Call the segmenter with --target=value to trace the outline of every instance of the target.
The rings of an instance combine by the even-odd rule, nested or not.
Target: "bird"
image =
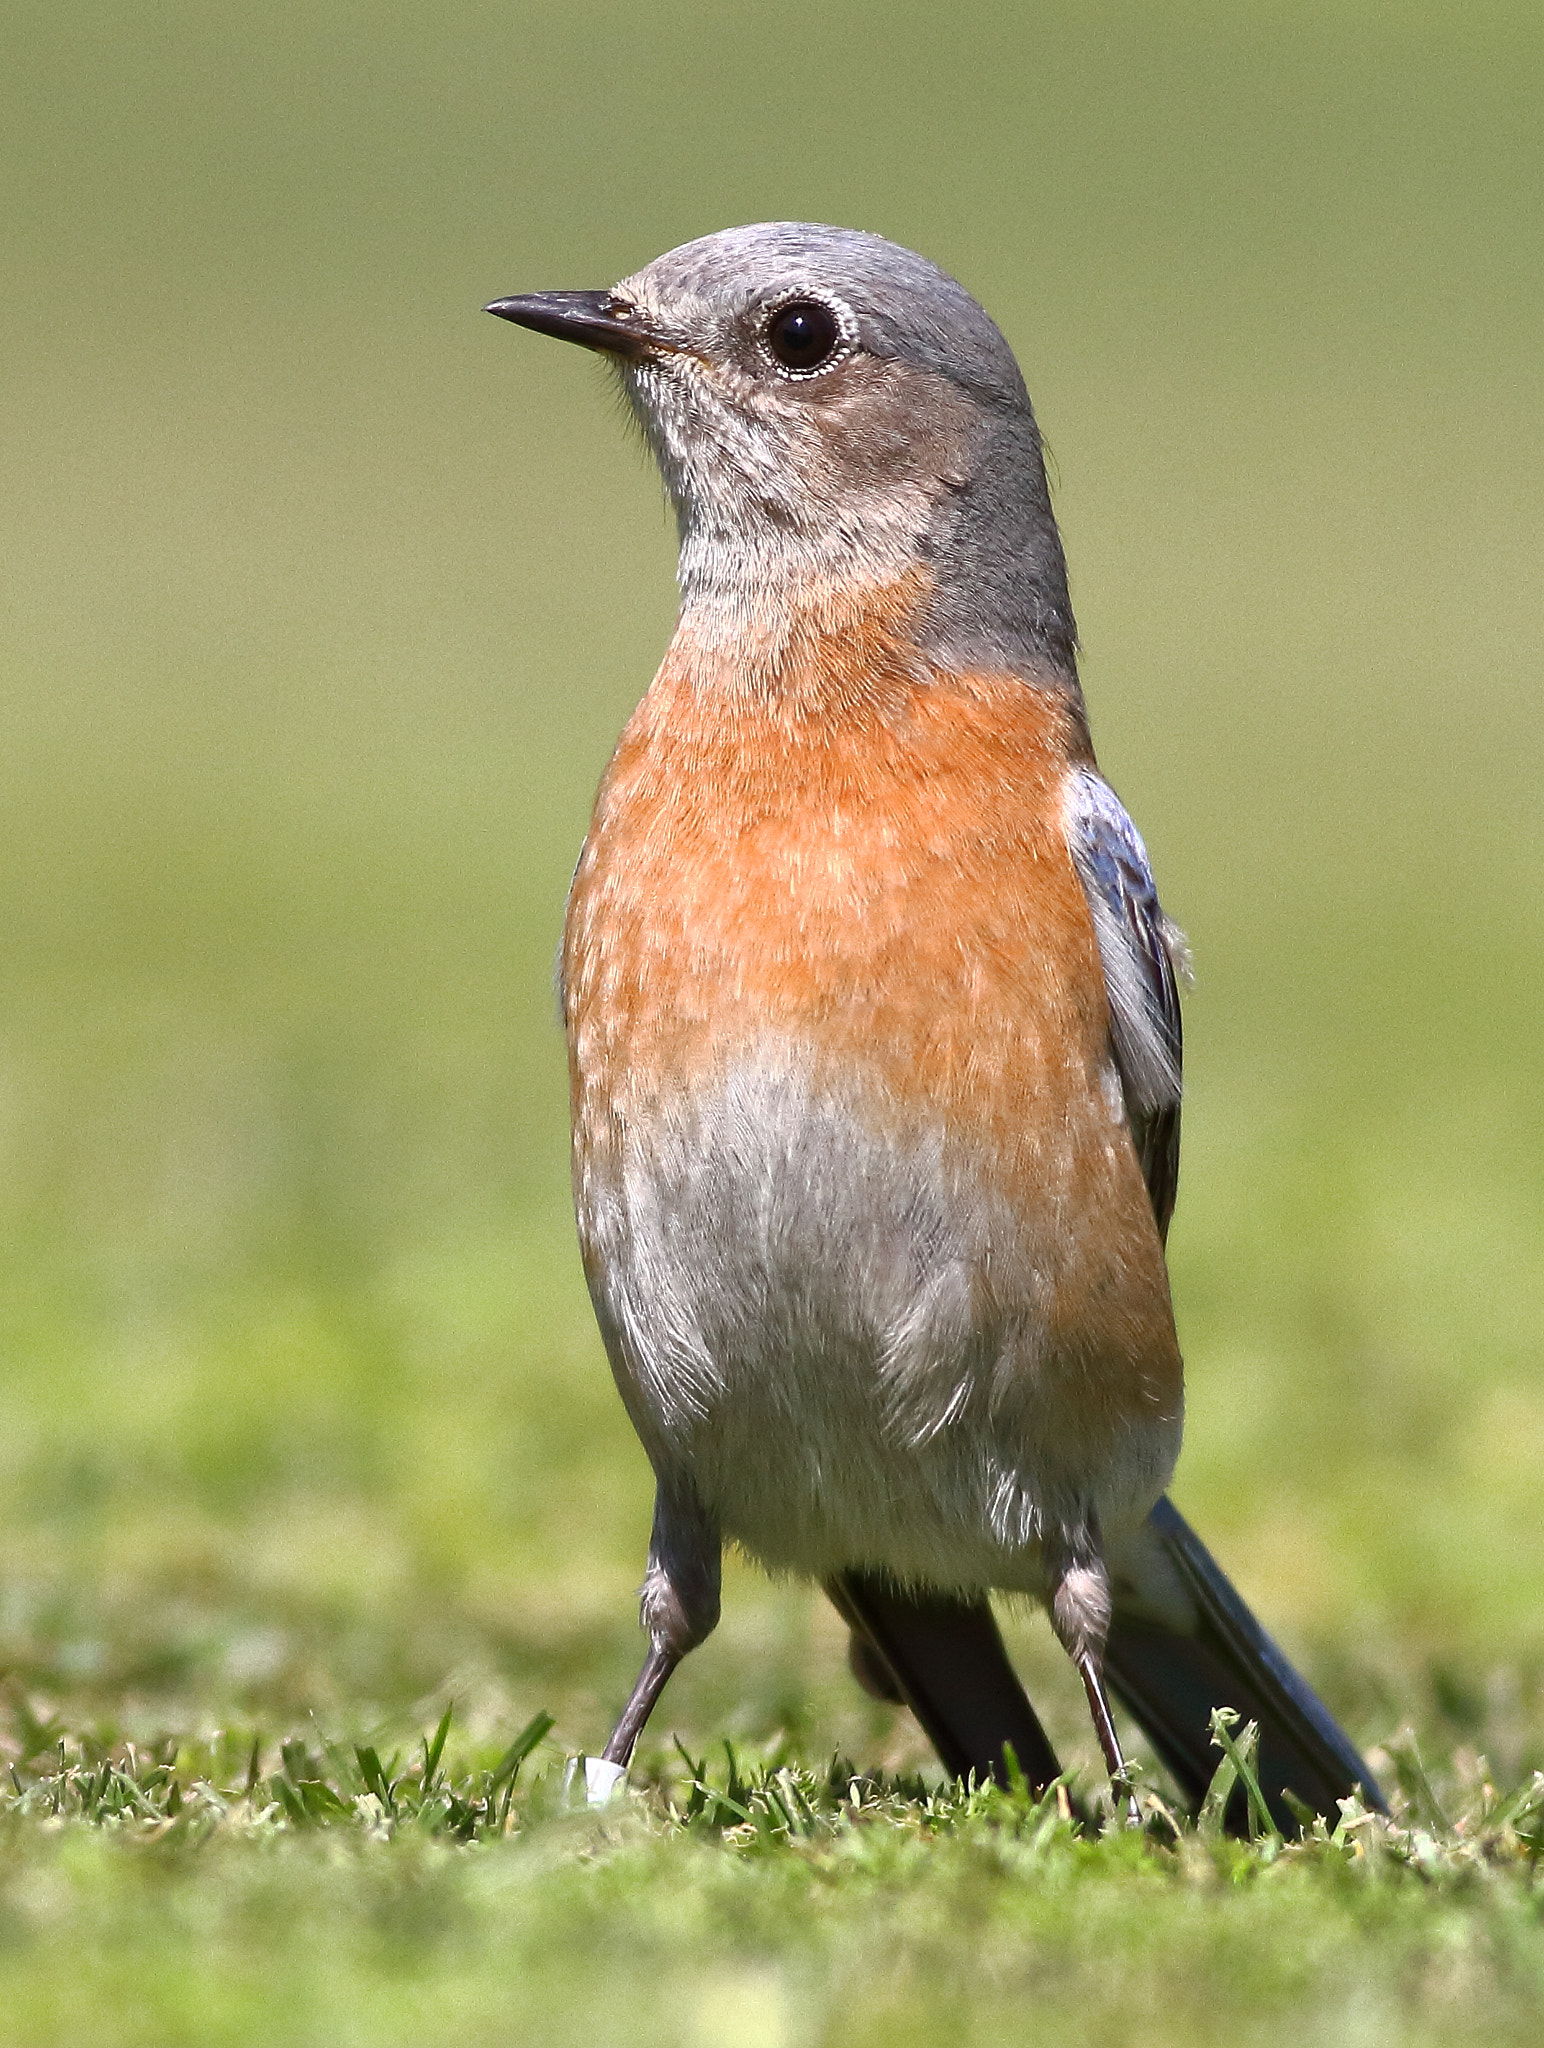
[[[610,288],[514,294],[485,311],[608,357],[662,474],[680,532],[675,635],[605,771],[568,899],[559,975],[570,1070],[575,1210],[585,1274],[614,1379],[657,1482],[640,1617],[649,1644],[638,1679],[589,1778],[592,1799],[616,1787],[672,1671],[717,1626],[723,1546],[822,1586],[849,1627],[852,1672],[871,1693],[909,1706],[951,1774],[1049,1787],[1061,1766],[1002,1644],[992,1593],[1039,1601],[1079,1678],[1119,1812],[1141,1818],[1113,1707],[1123,1704],[1194,1808],[1218,1767],[1213,1710],[1227,1706],[1257,1725],[1259,1786],[1278,1826],[1382,1794],[1358,1751],[1264,1630],[1166,1493],[1180,1447],[1185,1396],[1164,1249],[1178,1178],[1185,941],[1160,906],[1143,840],[1096,762],[1078,670],[1078,637],[1037,422],[1014,351],[975,297],[925,257],[864,230],[775,221],[718,231],[665,253]]]

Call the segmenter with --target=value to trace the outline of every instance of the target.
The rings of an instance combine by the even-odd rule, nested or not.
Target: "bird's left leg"
[[[1052,1626],[1083,1682],[1095,1728],[1117,1803],[1125,1801],[1127,1825],[1140,1826],[1141,1816],[1115,1725],[1103,1674],[1104,1653],[1111,1617],[1110,1581],[1096,1519],[1090,1510],[1079,1529],[1056,1546],[1046,1543],[1047,1601]]]
[[[602,1754],[604,1762],[626,1768],[643,1729],[672,1672],[687,1653],[705,1640],[717,1624],[720,1609],[721,1537],[688,1481],[661,1478],[658,1487],[647,1571],[640,1597],[640,1619],[650,1638],[650,1648],[633,1689]]]

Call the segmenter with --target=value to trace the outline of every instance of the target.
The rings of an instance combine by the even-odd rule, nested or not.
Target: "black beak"
[[[558,291],[510,297],[489,303],[483,310],[532,330],[596,350],[632,358],[675,346],[668,338],[650,329],[631,305],[607,292]]]

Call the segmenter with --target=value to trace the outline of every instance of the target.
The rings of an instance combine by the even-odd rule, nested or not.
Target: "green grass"
[[[1539,684],[1541,28],[1533,6],[968,1],[954,10],[843,0],[807,18],[707,1],[323,6],[62,0],[12,9],[0,96],[6,410],[0,735],[0,2042],[833,2043],[1534,2041],[1544,1970],[1535,1774],[1544,1768],[1544,1153]],[[599,1818],[564,1810],[563,1758],[598,1745],[633,1673],[649,1477],[608,1382],[572,1245],[551,968],[565,888],[599,766],[669,632],[671,538],[657,490],[593,367],[478,314],[500,291],[604,284],[689,234],[765,216],[833,219],[887,231],[957,269],[1010,333],[1053,450],[1097,740],[1195,945],[1184,1175],[1171,1255],[1191,1401],[1176,1497],[1394,1789],[1392,1824],[1352,1817],[1306,1844],[1087,1834],[1010,1796],[945,1792],[914,1727],[856,1692],[825,1604],[731,1562],[722,1628],[671,1682],[628,1806]],[[1078,1688],[1036,1616],[1007,1614],[1012,1648],[1083,1797],[1100,1782]],[[499,1780],[513,1741],[550,1713],[551,1730]]]
[[[31,1724],[0,1817],[9,1868],[0,1890],[9,2039],[46,2041],[77,2030],[103,2042],[628,2040],[755,2044],[1074,2038],[1109,2043],[1292,2039],[1533,2041],[1544,1978],[1538,1858],[1544,1847],[1544,1776],[1508,1800],[1479,1777],[1444,1811],[1412,1752],[1401,1759],[1407,1817],[1393,1824],[1354,1806],[1293,1844],[1268,1831],[1246,1844],[1223,1839],[1210,1821],[1179,1829],[1152,1794],[1145,1834],[1080,1825],[1060,1797],[928,1788],[833,1762],[821,1772],[774,1758],[749,1768],[730,1751],[716,1773],[689,1757],[603,1816],[570,1808],[557,1761],[543,1767],[540,1716],[500,1758],[458,1752],[443,1720],[406,1766],[368,1746],[294,1738],[273,1756],[259,1738],[137,1748],[60,1740]]]

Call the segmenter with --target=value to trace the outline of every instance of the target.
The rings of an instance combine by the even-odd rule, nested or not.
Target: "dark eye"
[[[765,334],[766,346],[776,361],[786,369],[797,373],[809,373],[821,368],[835,355],[845,337],[836,316],[828,306],[816,300],[795,300],[780,306],[768,323]]]

